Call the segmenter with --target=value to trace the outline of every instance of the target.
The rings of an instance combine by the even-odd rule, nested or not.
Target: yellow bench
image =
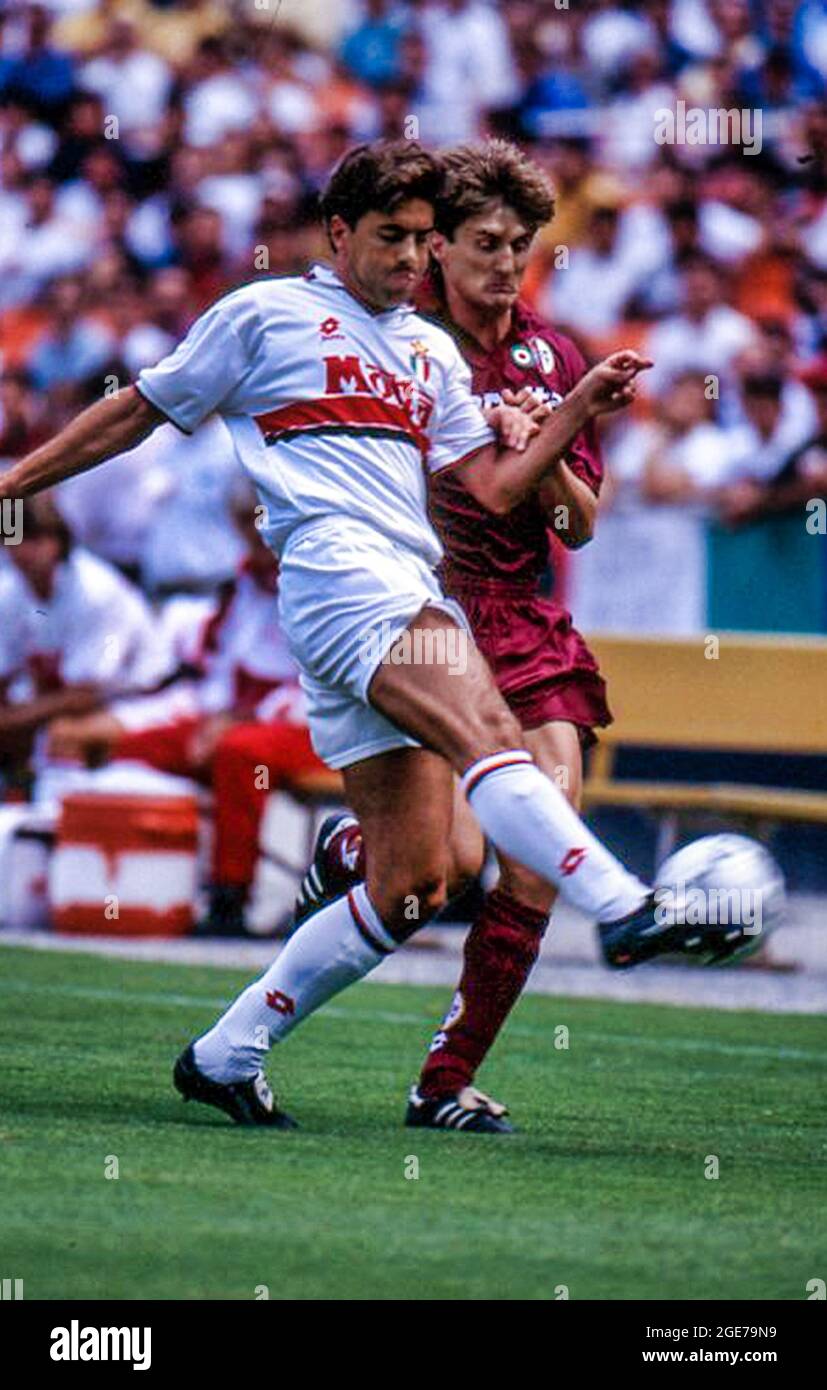
[[[730,752],[806,755],[827,754],[827,640],[722,633],[707,637],[688,638],[632,637],[596,634],[588,639],[607,681],[615,723],[600,735],[600,744],[593,750],[584,789],[585,807],[630,806],[660,813],[659,857],[668,851],[675,838],[679,814],[710,813],[755,825],[759,835],[780,819],[827,823],[827,792],[805,791],[724,782],[696,783],[616,778],[614,771],[617,748],[623,745]]]

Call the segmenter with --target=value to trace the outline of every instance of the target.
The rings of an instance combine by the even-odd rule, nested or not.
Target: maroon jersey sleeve
[[[595,496],[599,495],[604,473],[602,457],[595,421],[591,420],[575,438],[565,456],[565,461],[572,473],[590,487]],[[566,335],[554,334],[560,356],[560,370],[561,384],[565,382],[564,396],[568,393],[588,370],[586,362],[577,346]]]
[[[445,573],[458,570],[484,578],[534,584],[547,565],[553,532],[550,521],[537,496],[530,496],[505,516],[495,516],[480,505],[449,468],[431,477],[429,491],[431,517],[445,548]],[[459,348],[472,370],[472,390],[482,406],[498,404],[505,389],[517,392],[529,385],[541,401],[559,405],[587,368],[575,344],[523,304],[516,305],[509,335],[492,350],[487,352],[446,323],[442,325],[453,332]],[[573,473],[598,494],[602,475],[600,452],[594,427],[590,424],[575,438],[565,458]]]

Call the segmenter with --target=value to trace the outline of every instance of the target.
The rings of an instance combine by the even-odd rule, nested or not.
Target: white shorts
[[[318,755],[330,768],[342,768],[393,748],[421,745],[369,704],[367,692],[374,673],[399,635],[425,606],[440,609],[466,630],[470,630],[461,606],[443,595],[436,577],[424,560],[361,523],[347,518],[325,518],[307,525],[289,539],[281,560],[279,587],[280,614],[289,646],[300,668],[301,683],[307,697],[311,740]]]

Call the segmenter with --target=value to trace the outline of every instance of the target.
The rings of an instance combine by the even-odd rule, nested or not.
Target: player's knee
[[[507,707],[498,703],[480,711],[476,738],[478,749],[475,757],[482,757],[506,749],[522,748],[524,744],[522,730],[518,721]]]
[[[404,941],[434,916],[444,905],[447,899],[447,882],[445,873],[432,871],[400,876],[394,879],[385,879],[384,883],[369,889],[370,897],[389,932],[399,941]]]
[[[464,844],[453,846],[447,873],[447,894],[452,897],[464,893],[479,876],[484,865],[485,853],[484,843],[480,837],[479,844]]]

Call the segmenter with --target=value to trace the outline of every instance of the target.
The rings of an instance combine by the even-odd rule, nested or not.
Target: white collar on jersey
[[[372,316],[377,318],[387,315],[398,315],[403,316],[416,312],[414,304],[406,302],[388,309],[382,310],[374,308],[348,287],[330,264],[325,262],[313,262],[306,278],[331,287],[340,289],[346,293]]]

